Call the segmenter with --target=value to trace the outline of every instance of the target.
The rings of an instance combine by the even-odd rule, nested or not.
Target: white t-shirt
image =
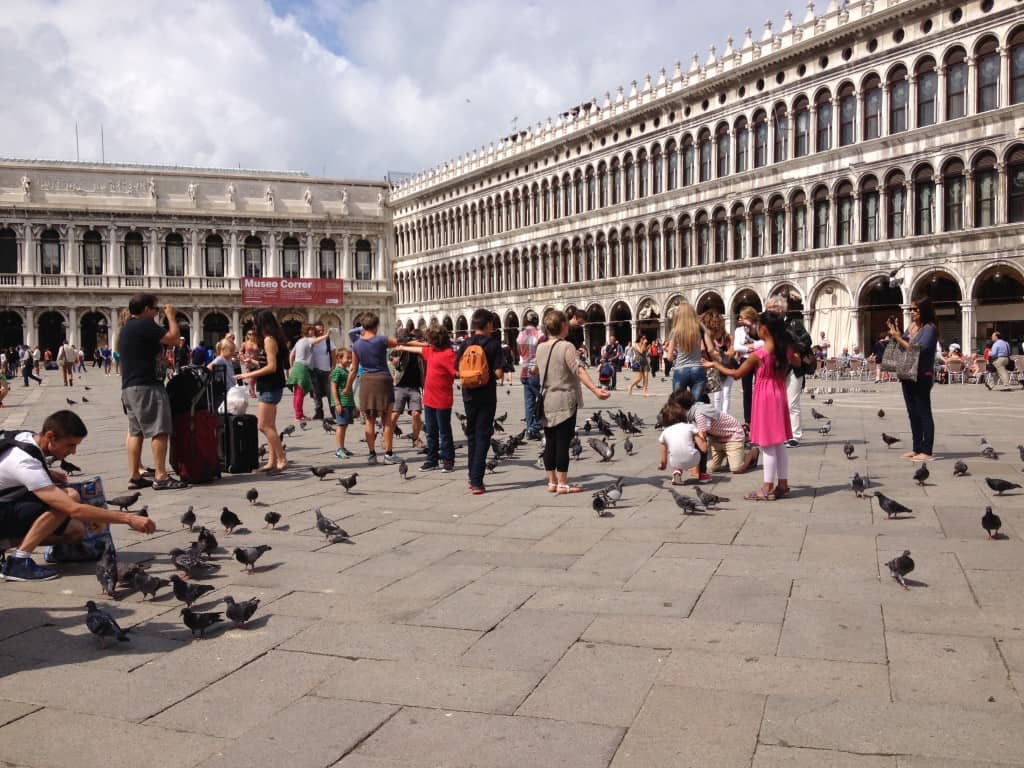
[[[38,460],[27,453],[15,447],[8,450],[0,459],[0,492],[17,487],[23,487],[29,491],[34,492],[54,485],[54,481]],[[17,434],[15,438],[18,442],[29,443],[34,443],[34,432],[26,431]]]
[[[699,461],[700,455],[695,444],[694,437],[697,433],[697,428],[693,423],[682,422],[670,426],[664,429],[659,438],[659,443],[666,445],[668,449],[668,464],[673,471],[693,468]]]
[[[313,350],[311,337],[302,337],[295,342],[293,349],[295,362],[304,364],[308,368],[312,368]]]

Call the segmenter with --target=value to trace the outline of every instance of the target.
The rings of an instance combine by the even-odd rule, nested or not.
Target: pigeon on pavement
[[[1001,520],[999,516],[995,514],[990,506],[986,506],[982,521],[982,526],[987,532],[991,539],[996,539],[1001,528]]]
[[[407,462],[403,459],[401,459],[398,466],[398,472],[400,476],[403,480],[408,480],[408,471],[409,471]]]
[[[334,472],[334,468],[330,467],[311,467],[311,473],[317,477],[322,481],[327,475]]]
[[[338,484],[345,488],[347,494],[357,483],[358,472],[354,472],[347,477],[339,478],[338,480]]]
[[[97,637],[102,648],[107,647],[107,638],[114,637],[120,642],[128,642],[127,630],[122,629],[110,613],[98,607],[94,601],[90,600],[86,604],[87,611],[86,624],[90,632]]]
[[[634,449],[634,445],[629,437],[627,436],[624,441],[623,445],[627,455],[633,455]]]
[[[220,521],[226,532],[226,533],[230,535],[234,529],[242,525],[242,522],[238,516],[227,507],[226,506],[222,508],[222,512],[220,516]]]
[[[176,547],[169,552],[174,567],[190,578],[201,578],[219,570],[219,566],[203,559],[203,545],[198,541],[192,544],[186,551]]]
[[[171,580],[175,597],[189,607],[206,593],[215,590],[214,585],[204,584],[198,584],[186,582],[176,574],[171,576]]]
[[[140,571],[135,571],[133,578],[133,587],[142,594],[142,599],[145,600],[147,596],[154,598],[158,590],[170,585],[171,581],[155,576],[150,576],[144,572]]]
[[[198,631],[200,638],[204,638],[206,629],[215,624],[223,621],[221,612],[215,612],[197,613],[190,610],[190,608],[181,609],[181,613],[185,625],[190,629],[193,639]]]
[[[828,418],[827,416],[819,412],[814,408],[812,406],[811,411],[812,418],[816,420],[824,420]]]
[[[107,501],[110,506],[116,507],[121,511],[127,511],[129,507],[133,506],[141,496],[140,492],[136,492],[123,496],[115,497]]]
[[[295,424],[291,424],[283,428],[279,433],[279,437],[282,439],[286,438],[294,434],[295,430]]]
[[[720,503],[728,503],[729,499],[715,494],[703,491],[700,487],[696,487],[696,494],[703,506],[707,509],[713,509]]]
[[[997,460],[1000,454],[982,437],[980,452],[980,455],[985,458],[993,460]]]
[[[922,462],[920,466],[915,471],[912,478],[917,482],[919,486],[924,486],[926,481],[930,475],[927,464]]]
[[[599,517],[607,517],[612,516],[613,513],[609,510],[609,504],[603,493],[598,492],[593,495],[592,507]]]
[[[264,518],[266,525],[263,527],[266,528],[268,524],[271,528],[275,528],[277,523],[281,520],[281,514],[277,512],[273,511],[268,511],[264,516]]]
[[[259,545],[255,547],[237,547],[233,550],[233,554],[236,560],[244,565],[244,570],[250,573],[255,572],[255,562],[265,553],[273,548],[269,545]]]
[[[885,417],[885,412],[883,409],[879,409],[877,413],[878,418],[880,418],[880,419]]]
[[[898,442],[902,442],[900,438],[889,435],[883,432],[881,435],[883,442],[889,447]]]
[[[349,536],[347,532],[331,520],[326,517],[322,514],[321,509],[318,507],[313,509],[316,516],[316,525],[318,530],[325,535],[325,539],[348,540]]]
[[[605,462],[609,461],[613,458],[615,445],[614,442],[610,444],[602,440],[594,438],[589,438],[588,443],[592,449],[601,456],[601,462]]]
[[[232,596],[226,596],[224,599],[227,606],[225,613],[228,619],[234,622],[236,626],[244,626],[253,615],[259,606],[260,600],[256,598],[236,603]]]
[[[249,489],[246,493],[246,499],[250,504],[254,504],[258,498],[259,494],[258,490],[254,487]]]
[[[866,483],[859,473],[855,473],[851,481],[851,485],[855,493],[858,498],[863,498],[866,487]]]
[[[854,456],[855,447],[850,443],[845,443],[843,447],[843,452],[847,459],[852,459]]]
[[[905,550],[900,556],[886,563],[893,578],[897,580],[902,585],[904,589],[909,589],[904,578],[915,569],[915,564],[912,558],[909,550]]]
[[[81,468],[65,459],[61,459],[59,463],[60,469],[70,475],[81,472]]]
[[[1022,485],[998,478],[992,478],[986,477],[985,481],[989,488],[997,494],[1001,496],[1006,491],[1014,489],[1020,489]]]
[[[889,518],[897,517],[902,513],[911,513],[911,510],[895,500],[884,495],[880,492],[875,491],[874,495],[877,499],[882,510],[886,512]]]
[[[115,598],[116,589],[118,581],[116,554],[111,547],[105,547],[96,566],[96,576],[101,588],[101,594],[105,594],[112,598]]]
[[[197,518],[194,512],[194,508],[191,504],[186,511],[181,517],[180,520],[183,527],[188,527],[191,533],[193,529]]]
[[[954,476],[965,476],[968,471],[968,466],[963,460],[959,460],[954,464],[954,468],[953,472]]]
[[[200,528],[197,541],[201,553],[208,556],[214,552],[218,546],[218,542],[212,531],[211,531],[204,526]]]
[[[697,510],[698,503],[692,498],[678,493],[670,489],[672,495],[676,505],[686,514],[694,514]]]

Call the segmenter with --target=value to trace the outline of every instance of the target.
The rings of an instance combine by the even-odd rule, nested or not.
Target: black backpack
[[[817,361],[812,350],[813,340],[800,319],[793,317],[786,322],[786,328],[792,350],[800,357],[801,362],[800,366],[793,366],[794,373],[799,376],[812,372],[816,369]]]

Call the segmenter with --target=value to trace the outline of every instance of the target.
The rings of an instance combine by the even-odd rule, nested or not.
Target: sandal
[[[792,488],[787,486],[785,489],[776,487],[769,495],[772,500],[776,500],[784,498],[790,496],[792,492]]]
[[[254,474],[262,474],[271,472],[276,467],[270,466],[262,466],[253,471]]]
[[[583,491],[582,487],[576,484],[558,484],[556,494],[562,494],[579,493]]]
[[[175,490],[189,488],[189,483],[183,480],[168,477],[163,480],[159,481],[154,480],[151,485],[152,489],[156,491],[163,490]]]
[[[775,500],[774,492],[769,492],[767,495],[762,488],[745,494],[744,499],[750,501],[771,501]]]
[[[558,489],[558,485],[555,483],[548,483],[547,486],[548,492],[552,493],[556,493]]]
[[[148,489],[153,488],[154,480],[147,480],[141,477],[136,479],[130,479],[127,484],[129,489],[136,490]]]

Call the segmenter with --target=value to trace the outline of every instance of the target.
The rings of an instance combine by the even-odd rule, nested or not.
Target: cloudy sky
[[[685,69],[695,51],[703,62],[712,43],[721,51],[729,35],[739,43],[748,25],[758,40],[769,16],[778,30],[788,6],[799,23],[806,7],[791,0],[718,0],[712,4],[688,0],[559,0],[515,2],[492,0],[144,0],[123,3],[104,0],[5,0],[0,21],[0,85],[4,94],[0,117],[0,156],[75,160],[75,122],[79,128],[81,160],[99,160],[101,124],[107,161],[304,170],[333,177],[381,178],[389,171],[418,171],[509,133],[516,117],[520,128],[637,79],[682,60]]]

